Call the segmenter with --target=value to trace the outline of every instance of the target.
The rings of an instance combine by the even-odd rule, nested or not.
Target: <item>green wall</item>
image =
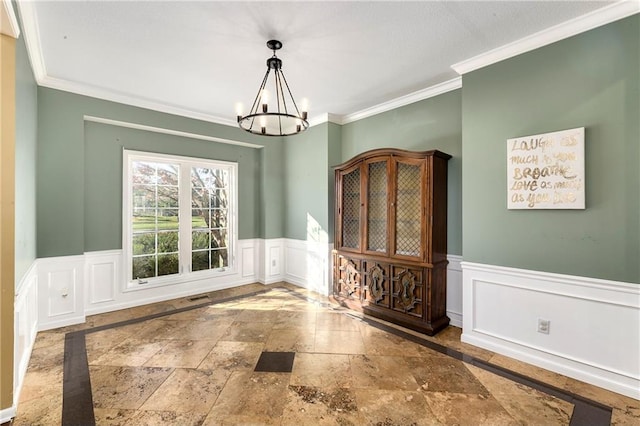
[[[18,285],[36,258],[36,158],[37,136],[37,86],[32,72],[25,45],[23,35],[16,42],[16,118],[15,129],[16,133],[15,142],[15,284]]]
[[[285,172],[283,176],[286,206],[284,236],[288,238],[308,241],[333,242],[334,236],[334,204],[335,198],[334,171],[333,167],[341,163],[342,130],[343,126],[330,122],[326,122],[312,127],[306,132],[284,140]]]
[[[328,199],[328,208],[329,210],[328,217],[329,242],[334,242],[335,222],[335,178],[334,167],[341,163],[342,131],[342,126],[333,123],[329,123],[328,136],[328,161],[329,167],[327,171]]]
[[[463,143],[463,253],[465,261],[640,283],[640,171],[640,86],[640,16],[636,15],[470,73],[463,76],[462,115]],[[585,131],[586,210],[507,210],[506,165],[506,139],[585,126]]]
[[[121,214],[115,213],[120,203],[121,177],[115,178],[121,169],[121,146],[160,152],[167,152],[185,155],[195,154],[214,159],[237,159],[239,163],[239,199],[241,211],[239,218],[239,238],[282,237],[283,198],[282,193],[282,141],[278,138],[263,138],[251,135],[236,128],[153,111],[46,88],[38,87],[37,209],[37,257],[44,257],[82,254],[86,251],[120,248]],[[258,144],[265,147],[258,150],[137,130],[118,128],[106,125],[85,124],[84,115],[92,116]],[[261,180],[269,183],[267,188],[255,182]],[[262,192],[266,190],[270,192],[268,197]]]
[[[323,123],[315,126],[301,134],[285,139],[285,172],[284,176],[286,215],[285,237],[301,240],[329,242],[329,218],[327,169],[328,165],[328,153],[329,123]]]
[[[462,255],[462,163],[461,90],[455,90],[444,94],[408,105],[342,126],[341,142],[342,146],[341,155],[343,162],[362,152],[377,148],[391,147],[419,151],[437,149],[453,156],[448,163],[448,218],[447,223],[448,243],[447,250],[449,254]]]
[[[261,153],[262,161],[260,203],[262,209],[261,230],[259,237],[268,239],[275,238],[280,238],[284,236],[284,232],[286,219],[285,214],[284,171],[284,143],[282,138],[270,137],[262,137],[265,146]]]

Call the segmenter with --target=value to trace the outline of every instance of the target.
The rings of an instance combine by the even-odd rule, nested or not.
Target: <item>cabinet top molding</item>
[[[348,167],[366,158],[367,159],[379,156],[400,156],[412,158],[425,158],[430,156],[434,156],[449,160],[453,156],[437,150],[419,151],[412,151],[394,148],[379,148],[360,153],[352,158],[343,163],[332,167],[335,169],[339,169]]]

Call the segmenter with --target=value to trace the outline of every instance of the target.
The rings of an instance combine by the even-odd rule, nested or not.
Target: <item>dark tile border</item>
[[[199,308],[241,299],[269,292],[272,288],[218,300],[209,300],[205,303],[179,308],[142,317],[68,333],[65,335],[62,426],[95,426],[95,421],[88,363],[86,351],[86,334],[137,323]],[[586,425],[595,426],[611,425],[612,408],[598,402],[480,359],[417,336],[366,317],[359,317],[345,310],[342,314],[366,323],[373,327],[421,345],[440,353],[498,375],[514,382],[519,383],[568,402],[574,405],[570,426]],[[311,303],[317,303],[326,307],[330,305],[285,288],[278,287],[293,296]]]
[[[83,332],[74,332],[65,334],[63,378],[62,425],[95,425],[91,384],[86,351],[86,334]]]

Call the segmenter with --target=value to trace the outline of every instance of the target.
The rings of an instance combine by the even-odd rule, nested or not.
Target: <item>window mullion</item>
[[[191,167],[189,163],[180,162],[180,168],[179,191],[179,213],[180,217],[179,234],[179,244],[181,272],[184,274],[191,272],[191,235],[192,231],[191,208],[191,194],[190,171]]]

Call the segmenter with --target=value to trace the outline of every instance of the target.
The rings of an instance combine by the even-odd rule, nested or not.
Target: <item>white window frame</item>
[[[191,157],[138,151],[123,149],[123,219],[122,223],[123,235],[122,243],[123,261],[124,291],[138,290],[169,285],[179,284],[216,277],[236,274],[238,269],[236,258],[238,243],[238,163]],[[178,274],[147,278],[139,280],[132,277],[132,242],[133,238],[132,203],[132,165],[133,161],[170,162],[180,165],[179,182],[180,191],[179,200],[179,215],[180,219],[179,238],[179,270]],[[208,167],[227,170],[229,175],[228,234],[229,238],[228,257],[229,266],[221,268],[191,272],[191,238],[192,232],[191,209],[191,183],[190,175],[192,167]],[[187,187],[183,188],[184,181]]]

